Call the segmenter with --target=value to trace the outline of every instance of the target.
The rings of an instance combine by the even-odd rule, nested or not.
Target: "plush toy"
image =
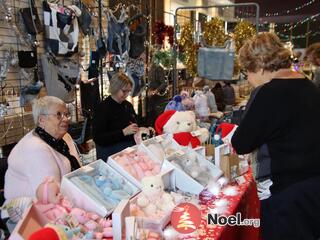
[[[168,193],[164,191],[164,185],[161,177],[157,175],[158,176],[152,176],[143,178],[141,182],[142,186],[142,191],[137,199],[137,206],[143,211],[146,216],[160,216],[164,213],[166,213],[174,208],[175,206],[174,198]]]
[[[212,178],[210,171],[207,166],[204,165],[199,162],[197,153],[193,151],[186,151],[187,153],[181,156],[177,157],[175,157],[172,161],[173,164],[184,171],[193,178],[195,179],[203,185],[207,185]]]
[[[36,203],[36,207],[47,217],[49,221],[56,222],[62,224],[66,223],[64,220],[71,210],[72,205],[65,197],[64,199],[60,192],[60,187],[53,177],[45,177],[45,180],[41,183],[37,189],[36,194],[38,200]]]
[[[183,105],[182,104],[182,97],[179,95],[175,95],[171,101],[167,104],[164,111],[173,110],[179,111],[183,111],[185,110]]]
[[[141,142],[146,140],[155,136],[155,130],[151,127],[145,128],[147,127],[140,127],[138,131],[134,134],[134,139],[136,143],[136,144],[140,144]]]
[[[77,227],[83,232],[92,232],[92,236],[90,236],[90,239],[102,239],[102,237],[112,237],[112,221],[103,218],[92,212],[88,212],[82,209],[78,208],[72,208],[72,204],[65,198],[64,198],[60,192],[60,188],[58,184],[53,177],[46,177],[44,182],[40,184],[37,190],[37,196],[38,200],[35,205],[38,210],[48,218],[49,222],[55,223],[59,223],[61,227],[64,226],[70,222],[74,222],[78,223]],[[75,233],[74,231],[67,231],[68,234]],[[63,228],[67,230],[66,226]]]
[[[196,124],[196,120],[195,115],[192,111],[188,111],[180,112],[172,110],[168,110],[160,115],[156,120],[155,125],[155,129],[158,134],[169,133],[173,134],[173,137],[180,145],[185,146],[191,145],[193,149],[198,146],[207,140],[209,136],[209,131],[205,128],[199,128]]]
[[[143,152],[139,151],[135,151],[129,152],[124,151],[115,156],[114,160],[118,163],[129,173],[134,177],[139,180],[146,176],[150,176],[155,175],[159,173],[161,169],[160,163],[156,162],[155,162],[147,155]]]

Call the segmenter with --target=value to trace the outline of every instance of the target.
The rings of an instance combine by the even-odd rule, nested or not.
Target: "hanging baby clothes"
[[[111,11],[107,11],[108,25],[108,36],[107,47],[108,51],[112,54],[116,54],[122,56],[123,52],[129,51],[130,47],[129,36],[130,32],[125,22],[128,16],[125,9],[123,8],[122,7],[121,12],[119,19],[116,19],[116,18]]]
[[[81,16],[81,10],[74,5],[67,7],[60,7],[56,4],[49,3],[43,0],[44,19],[46,48],[50,51],[56,55],[57,54],[65,55],[66,54],[71,54],[77,51],[77,48],[79,32],[78,22],[76,16]]]
[[[58,62],[55,58],[49,55],[44,54],[41,59],[45,82],[48,95],[54,96],[59,98],[63,100],[64,102],[69,103],[74,101],[75,97],[75,86],[80,76],[80,72],[78,63],[71,62],[66,60]]]

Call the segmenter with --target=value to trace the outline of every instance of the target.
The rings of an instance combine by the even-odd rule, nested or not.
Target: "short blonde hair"
[[[116,94],[119,90],[124,88],[125,87],[129,85],[132,87],[133,85],[132,81],[130,79],[126,74],[122,72],[117,72],[119,73],[114,74],[111,79],[110,82],[109,89],[109,93],[112,94]]]
[[[284,45],[278,37],[273,33],[264,32],[252,38],[245,43],[241,48],[239,52],[239,57],[240,63],[242,68],[251,72],[256,72],[261,69],[273,72],[283,68],[289,68],[292,63],[291,55],[291,51],[285,48]]]
[[[39,116],[43,114],[48,114],[49,108],[53,105],[61,105],[66,106],[65,102],[62,100],[56,97],[52,96],[45,96],[34,100],[32,106],[32,112],[35,125],[38,126],[39,124]]]

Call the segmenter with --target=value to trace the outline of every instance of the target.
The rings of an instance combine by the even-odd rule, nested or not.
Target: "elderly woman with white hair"
[[[33,115],[36,128],[25,135],[12,150],[8,158],[8,168],[5,177],[5,182],[4,193],[7,200],[23,196],[35,198],[37,188],[46,176],[53,176],[57,182],[61,181],[62,176],[71,171],[80,167],[79,160],[79,156],[71,137],[67,132],[70,118],[70,114],[64,102],[58,98],[51,96],[46,96],[35,100],[33,107]]]

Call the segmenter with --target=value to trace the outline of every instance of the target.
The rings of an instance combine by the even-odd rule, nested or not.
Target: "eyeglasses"
[[[67,112],[68,113],[62,112],[57,111],[59,112],[55,113],[43,114],[41,115],[52,115],[56,116],[56,117],[60,122],[64,117],[68,120],[72,119],[71,118],[71,114]]]
[[[131,89],[121,89],[121,91],[125,94],[131,94],[129,93],[133,90]]]

